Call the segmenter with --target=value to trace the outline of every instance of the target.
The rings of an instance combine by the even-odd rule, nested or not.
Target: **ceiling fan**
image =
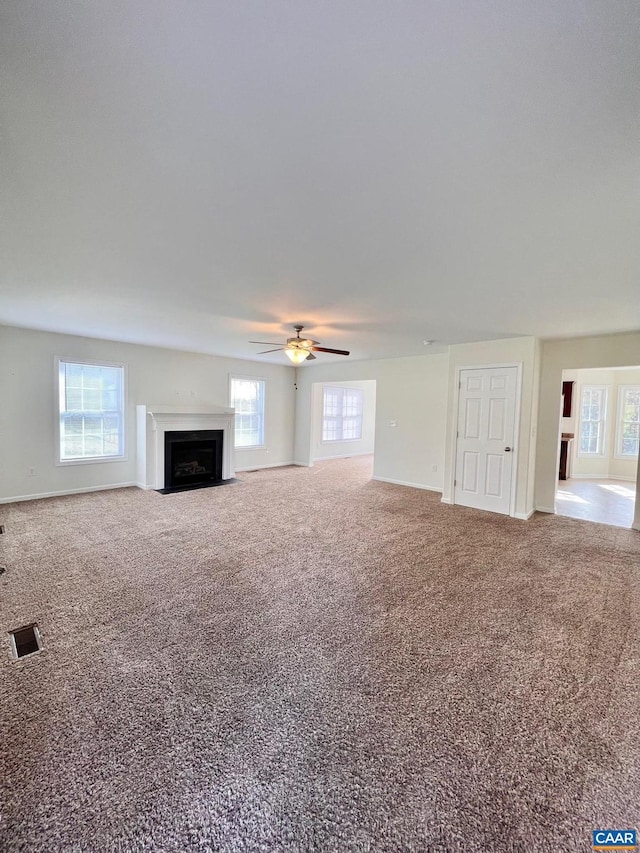
[[[296,365],[300,364],[307,359],[316,359],[314,352],[321,352],[347,356],[351,353],[348,351],[323,347],[319,346],[319,342],[314,340],[300,338],[300,332],[305,328],[301,325],[295,325],[296,336],[287,339],[286,344],[282,345],[271,342],[264,342],[250,341],[250,343],[273,346],[277,348],[265,351],[257,354],[263,354],[283,350],[291,361]]]

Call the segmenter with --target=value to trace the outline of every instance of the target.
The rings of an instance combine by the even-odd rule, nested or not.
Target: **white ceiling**
[[[451,343],[518,335],[561,336],[634,330],[640,327],[639,230],[640,5],[633,0],[422,0],[383,0],[219,0],[3,0],[0,8],[2,220],[0,323],[252,358],[259,349],[249,339],[284,341],[297,321],[326,346],[352,349],[352,359],[422,354],[424,338]],[[264,357],[287,364],[283,353]]]

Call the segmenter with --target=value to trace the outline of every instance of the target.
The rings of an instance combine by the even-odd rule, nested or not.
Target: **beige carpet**
[[[541,514],[527,522],[440,504],[439,495],[370,481],[370,459],[318,463],[313,469],[283,468],[243,474],[235,485],[164,496],[131,489],[0,506],[0,566],[2,655],[0,661],[0,850],[5,851],[378,851],[589,851],[593,827],[640,827],[640,713],[639,672],[640,533]],[[41,627],[44,651],[12,663],[7,631],[33,621]]]

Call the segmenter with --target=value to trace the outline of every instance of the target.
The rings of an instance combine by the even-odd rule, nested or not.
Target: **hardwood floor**
[[[606,479],[570,479],[558,482],[555,505],[556,514],[570,517],[598,522],[621,527],[630,528],[633,520],[636,490],[635,483],[626,481]]]

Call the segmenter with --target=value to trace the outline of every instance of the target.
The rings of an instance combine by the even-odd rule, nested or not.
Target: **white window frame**
[[[229,374],[229,407],[235,408],[234,404],[233,385],[234,381],[243,381],[258,382],[262,384],[262,443],[253,445],[238,445],[236,442],[236,429],[234,421],[234,447],[235,451],[258,450],[266,448],[266,411],[267,389],[267,380],[263,377],[235,374]]]
[[[623,430],[624,397],[627,391],[640,391],[640,385],[622,385],[618,387],[618,414],[616,424],[615,455],[615,459],[630,460],[636,459],[638,454],[635,453],[631,454],[622,452]]]
[[[578,456],[581,458],[600,458],[606,456],[606,442],[607,422],[609,399],[609,386],[603,385],[599,385],[585,384],[580,387],[579,408],[578,439]],[[583,402],[584,392],[588,390],[591,391],[599,391],[603,393],[600,422],[601,428],[598,437],[598,447],[596,451],[582,451],[581,446],[583,421]]]
[[[333,445],[337,442],[345,443],[362,441],[363,435],[364,405],[364,390],[360,388],[327,383],[322,385],[321,432],[321,444]],[[359,427],[360,433],[358,437],[346,438],[342,438],[343,424],[345,416],[342,412],[338,417],[340,422],[340,436],[335,438],[325,438],[325,407],[325,394],[326,390],[339,391],[342,393],[342,399],[344,399],[344,392],[348,392],[358,394],[360,399],[360,413],[350,417],[355,417],[359,419]]]
[[[126,364],[91,359],[71,357],[61,357],[55,356],[54,363],[55,410],[54,414],[56,451],[56,466],[63,466],[96,464],[127,461],[127,445],[126,438],[127,416],[127,368]],[[62,364],[74,364],[110,368],[117,368],[122,370],[122,375],[120,409],[120,425],[119,436],[121,453],[117,455],[91,456],[66,459],[62,458],[61,437],[61,425],[62,409],[60,404],[61,398],[61,385],[60,372]]]

